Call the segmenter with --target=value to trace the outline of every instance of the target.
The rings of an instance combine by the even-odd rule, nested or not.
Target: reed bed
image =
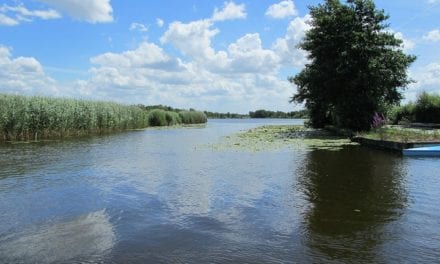
[[[207,117],[203,112],[182,110],[176,111],[169,111],[161,109],[148,109],[138,106],[125,105],[112,102],[95,101],[37,96],[26,96],[6,94],[0,94],[0,141],[27,140],[35,140],[47,138],[55,138],[105,133],[124,130],[145,128],[151,126],[172,126],[182,124],[198,124],[207,122]]]
[[[182,124],[199,124],[208,122],[205,113],[197,111],[182,111],[176,112],[172,111],[168,111],[160,109],[154,109],[149,112],[148,122],[150,126],[170,126]]]
[[[93,101],[75,99],[55,98],[39,96],[25,96],[5,94],[0,94],[0,140],[35,140],[43,138],[56,137],[64,137],[93,134],[134,129],[144,128],[148,126],[148,112],[136,106],[131,106],[119,104],[111,102]]]

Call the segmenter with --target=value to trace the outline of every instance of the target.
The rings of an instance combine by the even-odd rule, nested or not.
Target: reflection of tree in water
[[[326,259],[334,259],[358,262],[370,262],[375,260],[375,250],[388,239],[392,239],[393,234],[387,233],[384,229],[385,224],[395,220],[400,217],[406,204],[407,195],[403,185],[405,171],[400,158],[389,153],[369,150],[357,147],[349,147],[337,152],[318,150],[309,153],[304,163],[298,170],[299,189],[311,204],[309,211],[305,215],[305,242],[312,252],[322,256]]]

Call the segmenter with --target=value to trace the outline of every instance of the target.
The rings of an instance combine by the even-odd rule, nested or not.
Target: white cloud
[[[176,65],[177,63],[174,59],[174,61],[164,52],[162,48],[152,43],[143,42],[145,43],[140,44],[138,48],[134,50],[131,50],[120,53],[107,53],[91,58],[91,62],[98,65],[108,67],[134,68],[155,68],[163,66],[165,63],[168,68],[171,64]]]
[[[298,17],[296,18],[289,23],[286,34],[283,38],[278,38],[272,46],[272,49],[278,54],[281,59],[281,63],[286,66],[303,67],[307,60],[307,52],[297,47],[304,37],[307,31],[311,28],[310,24],[311,16],[307,15],[302,18]]]
[[[19,24],[19,21],[10,17],[9,17],[4,14],[0,13],[0,25],[7,26],[14,26]]]
[[[230,44],[227,50],[216,51],[212,46],[212,38],[221,31],[213,27],[213,23],[209,20],[200,20],[188,23],[176,22],[171,23],[168,29],[161,39],[162,43],[170,43],[182,53],[212,72],[264,72],[277,70],[279,58],[274,51],[263,49],[261,40],[259,34],[247,34],[234,43]]]
[[[238,19],[245,19],[247,16],[245,9],[245,5],[244,4],[240,4],[238,5],[231,1],[232,2],[225,2],[223,8],[224,9],[218,10],[217,8],[215,9],[211,19],[213,20],[211,21],[220,21]]]
[[[162,28],[164,25],[164,20],[160,19],[161,18],[156,18],[156,23],[159,28]]]
[[[432,4],[439,3],[440,3],[440,0],[428,0],[428,3]]]
[[[36,18],[45,20],[61,18],[61,15],[56,11],[52,9],[42,10],[30,10],[22,4],[16,6],[12,6],[6,5],[0,6],[0,25],[13,26],[20,24],[22,22],[30,22]]]
[[[148,26],[145,25],[140,23],[132,22],[134,23],[131,23],[129,30],[132,31],[136,30],[142,32],[147,32],[148,30]]]
[[[425,35],[424,34],[423,39],[426,39],[424,40],[435,42],[440,41],[440,29],[436,29],[434,30],[433,30],[429,32]]]
[[[264,48],[259,34],[247,34],[230,44],[226,50],[217,51],[212,47],[211,38],[219,33],[210,20],[201,20],[188,23],[172,22],[162,38],[162,43],[170,43],[187,56],[187,62],[182,61],[167,54],[160,47],[155,44],[144,42],[136,49],[118,53],[107,53],[94,57],[91,61],[97,66],[89,70],[93,77],[88,80],[78,82],[77,86],[83,95],[97,96],[99,98],[124,100],[131,103],[135,99],[138,103],[153,104],[162,103],[176,106],[221,111],[225,109],[238,112],[245,112],[259,108],[273,109],[274,104],[278,106],[280,110],[289,110],[292,106],[287,102],[293,91],[291,84],[286,80],[280,80],[277,75],[280,67],[278,55],[272,50]]]
[[[262,48],[262,42],[258,33],[253,34],[247,34],[228,46],[228,56],[231,62],[226,68],[236,73],[242,72],[245,73],[255,73],[259,74],[275,72],[279,69],[279,61],[280,59],[274,51]]]
[[[297,10],[295,8],[294,2],[291,0],[284,0],[276,4],[271,5],[267,10],[265,14],[266,16],[277,19],[281,19],[289,17],[294,16],[297,14]]]
[[[220,32],[218,29],[212,29],[213,23],[209,20],[198,20],[186,24],[178,21],[170,24],[168,29],[160,39],[162,43],[171,43],[180,51],[185,55],[190,56],[195,59],[213,58],[215,56],[215,52],[211,45],[211,38]]]
[[[41,64],[33,57],[21,57],[13,58],[9,48],[0,45],[0,91],[3,92],[33,94],[39,93],[50,94],[57,94],[58,92],[54,80],[46,75]]]
[[[113,21],[113,15],[112,17],[113,9],[109,0],[38,0],[52,6],[58,10],[65,12],[76,19],[87,22],[92,23],[104,23]]]
[[[404,37],[403,33],[394,31],[394,30],[391,29],[387,32],[394,34],[394,36],[398,39],[402,40],[403,41],[401,45],[402,50],[406,52],[410,51],[410,50],[414,49],[416,43],[411,40]]]
[[[431,63],[426,65],[415,68],[410,70],[409,74],[411,79],[415,80],[415,83],[410,84],[408,88],[404,93],[405,97],[405,101],[412,101],[416,100],[418,94],[422,92],[436,93],[440,95],[440,63]]]
[[[416,87],[423,87],[430,86],[434,87],[434,85],[439,92],[440,90],[440,63],[431,63],[427,65],[418,69],[416,73],[412,76],[416,81]]]
[[[278,75],[281,67],[285,64],[292,65],[282,60],[277,50],[270,48],[265,48],[259,34],[255,33],[246,34],[228,45],[226,49],[216,50],[213,46],[213,38],[221,32],[215,26],[215,21],[221,21],[219,14],[225,14],[229,3],[225,3],[226,8],[222,11],[216,10],[217,18],[212,18],[184,23],[179,21],[171,22],[160,40],[161,44],[170,44],[183,55],[183,59],[166,53],[163,48],[156,44],[145,42],[141,43],[138,48],[118,53],[107,53],[92,57],[91,62],[96,66],[90,69],[91,79],[78,81],[76,87],[84,96],[88,95],[103,99],[115,99],[134,103],[155,104],[159,103],[173,105],[177,107],[190,107],[209,110],[220,111],[228,110],[239,112],[245,112],[259,108],[273,109],[274,105],[279,106],[278,110],[290,110],[293,106],[288,103],[288,99],[294,91],[294,87],[284,78],[280,79]],[[305,22],[307,18],[297,19],[291,25],[285,37],[290,41],[299,41],[303,33],[308,28]],[[230,15],[221,15],[222,19],[237,17]],[[292,47],[289,54],[295,54]],[[301,53],[301,60],[305,56]],[[301,65],[297,61],[294,65]]]

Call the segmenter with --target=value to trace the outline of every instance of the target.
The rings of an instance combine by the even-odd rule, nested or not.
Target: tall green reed
[[[148,126],[148,113],[137,106],[131,106],[110,102],[82,100],[78,99],[55,98],[39,96],[25,96],[5,94],[0,94],[0,140],[31,140],[50,137],[65,137],[77,135],[83,135],[108,132],[122,130],[144,128]]]

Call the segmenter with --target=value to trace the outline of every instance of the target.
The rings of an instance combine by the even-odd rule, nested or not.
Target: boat
[[[439,156],[440,158],[440,146],[431,146],[427,147],[413,148],[403,150],[403,155],[408,156]]]

